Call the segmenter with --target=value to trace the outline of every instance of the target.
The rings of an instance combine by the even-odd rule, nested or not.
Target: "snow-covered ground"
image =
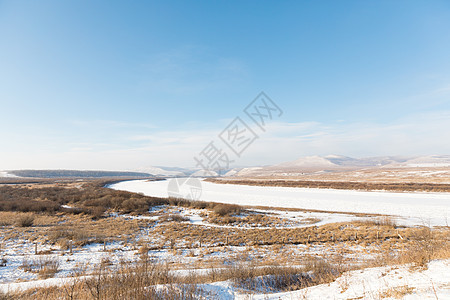
[[[202,191],[199,200],[253,206],[264,206],[307,209],[327,211],[395,215],[398,224],[413,225],[447,226],[450,222],[450,193],[400,192],[371,192],[348,190],[318,189],[279,187],[246,186],[242,185],[220,184],[202,181]],[[169,180],[161,181],[134,180],[121,182],[111,185],[110,188],[140,193],[150,196],[167,197]]]
[[[115,264],[121,261],[130,261],[135,259],[136,251],[126,246],[121,245],[118,243],[111,243],[106,245],[106,250],[118,249],[112,252],[107,252],[103,251],[103,245],[97,244],[92,244],[79,248],[74,249],[73,255],[68,255],[67,251],[55,251],[51,254],[35,256],[33,244],[31,244],[27,241],[11,241],[3,242],[2,257],[7,259],[7,263],[5,267],[0,267],[0,291],[11,290],[16,284],[12,282],[19,280],[26,280],[35,281],[39,278],[37,274],[25,271],[21,266],[24,260],[28,260],[32,261],[35,259],[56,259],[59,265],[59,272],[55,275],[60,278],[71,276],[74,271],[85,266],[89,272],[89,268],[107,260]],[[39,251],[49,250],[51,246],[42,246]],[[37,282],[49,282],[40,280]]]
[[[450,260],[438,260],[430,262],[427,269],[412,269],[407,265],[401,266],[372,268],[345,273],[335,281],[329,284],[324,284],[303,289],[297,291],[271,294],[255,294],[251,295],[240,293],[231,287],[230,283],[226,282],[220,282],[203,285],[203,289],[217,293],[216,299],[226,300],[231,299],[251,299],[255,300],[260,299],[268,300],[283,299],[289,300],[296,299],[315,299],[319,300],[330,299],[413,299],[421,300],[424,299],[450,299]]]
[[[224,228],[255,229],[253,228],[263,229],[276,228],[280,229],[285,228],[299,228],[315,226],[319,226],[332,223],[343,222],[349,222],[358,220],[363,221],[369,219],[366,217],[361,217],[350,214],[331,213],[323,212],[291,211],[254,209],[252,211],[256,213],[267,214],[285,221],[285,223],[276,226],[264,227],[257,224],[222,225],[214,224],[205,220],[205,219],[202,215],[203,210],[199,209],[185,208],[179,207],[170,209],[164,206],[159,206],[150,210],[150,213],[155,212],[159,212],[177,214],[187,218],[189,223],[196,225]],[[140,215],[136,216],[130,215],[111,214],[114,216],[129,219],[144,219],[157,221],[160,217],[159,215]],[[382,221],[381,216],[379,221]]]
[[[0,259],[6,259],[6,265],[0,267],[0,291],[5,291],[17,289],[25,289],[36,285],[40,286],[62,281],[85,266],[88,274],[93,267],[106,260],[115,265],[122,261],[135,261],[138,257],[138,249],[141,246],[133,247],[131,243],[117,242],[106,243],[105,250],[103,244],[91,244],[80,247],[74,247],[73,254],[69,255],[68,250],[61,250],[57,245],[43,244],[38,245],[39,251],[49,252],[49,254],[34,256],[34,245],[32,241],[20,238],[8,239],[0,238]],[[146,219],[164,223],[164,216],[175,214],[186,217],[186,222],[195,225],[201,226],[251,230],[255,225],[246,223],[231,225],[221,225],[210,223],[204,214],[204,210],[179,207],[162,206],[151,207],[148,215],[126,215],[115,213],[111,213],[110,217],[128,219]],[[169,248],[149,251],[149,256],[156,261],[169,261],[187,266],[201,258],[231,258],[242,253],[247,253],[248,248],[239,246],[229,246],[224,251],[216,249],[210,253],[208,249],[189,249],[181,250],[177,255],[173,254]],[[265,210],[262,213],[285,220],[285,223],[279,223],[278,228],[295,228],[309,226],[321,225],[332,222],[347,221],[358,219],[352,215],[312,212]],[[37,261],[46,259],[56,260],[59,265],[59,270],[55,275],[56,279],[40,280],[38,274],[25,271],[23,267],[24,261]],[[290,245],[285,247],[298,254],[322,255],[326,252],[331,253],[333,250],[323,248],[318,245],[313,246],[297,245]],[[160,242],[160,239],[152,234],[150,228],[141,228],[141,232],[136,240],[151,243]],[[259,255],[270,256],[270,247],[261,247]],[[303,220],[317,218],[317,223],[309,223]],[[355,253],[361,253],[356,245],[353,249]],[[258,229],[269,228],[258,225]],[[197,255],[192,257],[191,253]]]
[[[310,299],[421,299],[450,299],[450,259],[431,261],[426,269],[420,268],[414,268],[409,265],[369,268],[345,273],[330,284],[323,284],[290,292],[272,293],[266,294],[241,291],[234,286],[231,281],[217,282],[199,285],[201,289],[210,293],[217,300],[240,299]],[[52,278],[50,279],[4,284],[0,284],[0,292],[23,290],[38,287],[58,286],[70,282],[74,278]],[[198,270],[202,273],[208,270]]]

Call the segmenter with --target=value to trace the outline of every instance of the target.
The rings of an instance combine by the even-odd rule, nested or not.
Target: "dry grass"
[[[183,276],[177,276],[173,274],[167,264],[157,263],[152,263],[145,257],[136,264],[122,263],[109,269],[103,265],[99,265],[92,276],[84,277],[75,277],[69,282],[59,288],[40,288],[2,296],[17,299],[35,299],[39,300],[68,299],[197,299],[208,299],[214,296],[200,289],[199,284],[223,280],[232,280],[236,287],[252,292],[259,291],[269,292],[290,291],[318,284],[331,282],[341,274],[343,270],[322,260],[316,259],[312,260],[302,268],[296,268],[280,266],[272,266],[261,268],[251,264],[251,262],[234,262],[233,266],[223,269],[213,269],[208,273],[200,275],[193,273]]]
[[[19,227],[11,225],[6,225],[1,228],[1,233],[5,240],[27,240],[31,243],[37,243],[41,245],[59,246],[63,249],[67,249],[69,240],[72,240],[74,246],[82,246],[92,243],[98,243],[118,241],[134,241],[141,233],[141,229],[151,227],[154,221],[142,219],[142,220],[118,218],[110,217],[97,220],[93,220],[91,216],[82,214],[77,215],[60,213],[57,213],[50,216],[45,214],[34,214],[35,226],[31,227]],[[7,224],[15,224],[15,220],[20,218],[25,213],[11,212],[3,212],[2,215],[8,215],[11,221]]]
[[[375,224],[368,222],[351,222],[347,223],[340,223],[328,224],[318,227],[314,226],[310,227],[296,228],[267,228],[263,229],[255,228],[251,229],[206,227],[183,223],[171,224],[162,224],[154,229],[155,233],[160,236],[166,236],[177,241],[177,244],[185,244],[196,243],[201,239],[204,245],[214,246],[225,245],[228,237],[228,245],[240,246],[247,245],[245,246],[284,244],[301,244],[345,242],[348,241],[360,243],[370,243],[377,242],[381,243],[388,241],[403,242],[401,238],[414,238],[414,232],[420,229],[415,228],[405,228],[399,229],[386,225]]]
[[[379,293],[379,297],[383,299],[384,298],[390,298],[401,299],[405,297],[406,295],[411,294],[414,290],[414,288],[404,285],[405,286],[401,286],[389,288]]]
[[[182,222],[189,221],[189,218],[178,214],[166,214],[162,215],[157,219],[161,222]]]
[[[136,265],[132,265],[124,263],[111,270],[111,268],[107,269],[104,265],[99,265],[93,276],[83,278],[77,277],[70,282],[60,287],[38,288],[2,296],[17,299],[53,300],[60,299],[113,299],[180,299],[197,299],[201,296],[205,296],[205,293],[198,288],[196,284],[190,283],[196,281],[189,276],[182,278],[175,277],[169,273],[169,269],[164,264],[151,264],[146,259]],[[163,284],[161,288],[156,287],[157,284]]]
[[[44,279],[53,277],[59,270],[60,263],[57,257],[43,256],[31,259],[25,258],[22,263],[21,267],[24,271],[38,274],[39,278]]]
[[[29,227],[33,226],[33,225],[35,218],[33,214],[24,214],[18,219],[16,225],[22,227]]]
[[[34,219],[35,217],[33,213],[29,213],[7,212],[1,212],[0,210],[0,226],[5,226],[16,225],[22,227],[28,227],[33,225]]]
[[[450,258],[450,231],[444,228],[432,230],[426,227],[421,228],[416,228],[397,245],[397,249],[393,249],[391,244],[386,246],[381,252],[378,259],[374,262],[373,266],[382,266],[400,264],[410,264],[417,267],[426,268],[428,263],[432,260],[437,259],[446,259]]]
[[[320,219],[315,218],[294,220],[285,218],[283,218],[264,213],[248,211],[246,214],[234,215],[233,216],[227,215],[222,216],[215,213],[207,214],[206,220],[211,223],[221,225],[230,225],[238,227],[284,227],[295,226],[305,224],[312,224],[320,221]]]
[[[110,212],[136,208],[132,213],[138,214],[148,203],[127,194],[128,202],[120,205],[118,210],[108,210],[100,209],[97,218],[93,218],[94,209],[115,201],[109,197],[98,199],[93,196],[86,203],[93,209],[89,214],[68,212],[0,212],[0,229],[3,240],[20,239],[46,247],[68,249],[70,239],[74,248],[93,243],[120,241],[139,250],[136,258],[140,263],[124,263],[111,265],[111,261],[105,260],[97,267],[94,277],[88,280],[75,280],[59,289],[55,288],[40,289],[12,295],[0,295],[1,299],[60,299],[193,299],[203,294],[197,284],[221,280],[232,280],[237,287],[246,290],[271,292],[276,291],[287,291],[332,281],[344,271],[357,266],[372,266],[411,263],[424,268],[431,259],[450,258],[449,228],[405,228],[397,226],[391,218],[382,216],[361,221],[297,228],[272,228],[276,226],[292,225],[294,221],[316,223],[318,219],[292,221],[237,206],[176,199],[164,199],[165,210],[154,214],[159,216],[158,221],[109,216]],[[174,255],[171,268],[202,267],[214,267],[208,274],[179,277],[171,275],[167,264],[156,264],[148,262],[153,258],[151,252],[162,249]],[[52,277],[59,269],[58,261],[46,261],[42,255],[23,261],[22,269],[38,274],[40,278]],[[187,223],[188,218],[179,214],[180,207],[203,209],[200,214],[212,223],[234,225],[226,228],[202,226]],[[358,262],[355,248],[362,253],[376,249],[368,255],[378,254],[376,261],[372,262],[367,257]],[[323,258],[312,258],[307,255],[318,252],[314,248],[323,249]],[[302,269],[285,267],[293,263],[304,265]],[[240,246],[244,249],[237,255],[233,248],[228,246]],[[32,219],[31,226],[21,226],[27,218]],[[164,284],[164,289],[153,289],[156,284]],[[332,249],[334,253],[327,253],[326,249]],[[390,295],[396,291],[385,291]],[[191,259],[182,261],[183,256]]]
[[[213,209],[214,213],[220,216],[224,216],[239,215],[242,211],[242,207],[238,206],[240,205],[224,204],[217,204]]]
[[[264,292],[269,292],[292,291],[319,284],[332,282],[341,275],[344,270],[342,267],[333,265],[322,259],[316,258],[311,258],[304,262],[304,267],[300,268],[277,266],[277,265],[259,268],[251,264],[244,264],[240,263],[224,271],[228,275],[228,279],[232,279],[236,286],[246,290]]]
[[[138,264],[122,263],[113,265],[104,260],[94,272],[95,276],[87,280],[77,280],[60,288],[39,289],[7,296],[16,299],[166,299],[196,299],[204,294],[197,284],[222,280],[232,280],[237,287],[244,290],[269,292],[294,290],[309,286],[333,281],[345,271],[359,266],[355,260],[340,258],[350,247],[358,245],[365,247],[373,246],[381,251],[376,262],[371,262],[371,266],[410,263],[424,267],[431,259],[450,258],[449,232],[448,228],[433,229],[425,228],[398,228],[388,219],[369,221],[332,224],[315,227],[288,229],[256,229],[220,228],[201,226],[177,222],[154,223],[141,220],[127,220],[119,218],[106,218],[95,221],[88,216],[59,216],[65,224],[55,224],[53,219],[48,219],[47,231],[50,227],[49,241],[59,242],[69,238],[78,241],[88,240],[100,233],[104,236],[116,235],[120,233],[136,231],[143,227],[152,229],[151,234],[160,238],[161,242],[142,242],[139,249]],[[179,256],[184,250],[184,255],[194,257],[211,254],[217,251],[226,251],[227,247],[222,247],[226,242],[226,236],[230,245],[247,246],[248,251],[226,262],[211,255],[211,262],[216,263],[221,269],[213,268],[205,275],[174,276],[171,272],[168,264],[151,263],[151,249],[166,249]],[[301,257],[289,252],[297,244],[335,247],[340,246],[344,252],[331,256],[326,259],[302,255]],[[52,277],[59,268],[51,268],[52,264],[37,259],[24,261],[23,268],[28,271],[36,273],[43,277]],[[393,295],[402,290],[385,290],[385,295]],[[192,249],[199,247],[198,240],[202,240],[202,250],[195,253]],[[285,266],[294,263],[305,266],[300,269]],[[261,249],[266,249],[268,256],[258,256]],[[163,289],[152,288],[157,284],[165,285]],[[171,268],[187,266],[172,264]]]

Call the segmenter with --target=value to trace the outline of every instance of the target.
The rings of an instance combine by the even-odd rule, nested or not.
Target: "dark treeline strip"
[[[12,185],[17,184],[50,184],[55,182],[55,179],[35,178],[17,178],[4,177],[0,178],[0,185],[4,184],[8,184]]]
[[[213,179],[207,179],[206,181],[223,184],[236,184],[240,185],[263,186],[295,187],[304,188],[316,188],[335,189],[358,190],[373,190],[400,191],[413,191],[436,192],[450,192],[450,184],[420,183],[378,183],[334,181],[307,181],[285,180],[235,180]]]
[[[11,171],[8,171],[8,173],[21,177],[42,178],[91,178],[114,177],[136,177],[141,178],[154,177],[150,174],[141,172],[134,172],[112,171],[92,171],[70,170],[15,170]]]

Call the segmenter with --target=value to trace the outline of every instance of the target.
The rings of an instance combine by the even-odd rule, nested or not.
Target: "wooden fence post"
[[[37,243],[33,244],[35,245],[35,255],[39,254],[38,253],[38,248]]]

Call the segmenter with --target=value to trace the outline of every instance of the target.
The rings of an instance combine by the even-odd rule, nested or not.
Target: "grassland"
[[[320,225],[320,220],[299,215],[285,217],[283,211],[274,214],[272,209],[243,207],[236,205],[151,197],[138,194],[111,190],[103,187],[108,181],[89,180],[81,181],[47,181],[43,182],[0,186],[0,281],[4,283],[14,281],[31,281],[42,279],[66,279],[48,287],[33,286],[15,291],[0,291],[0,299],[194,299],[215,297],[203,286],[207,283],[228,281],[238,290],[248,293],[290,291],[333,281],[346,271],[370,267],[409,263],[424,269],[431,260],[450,258],[450,231],[448,227],[401,227],[387,216],[355,216],[354,220]]]

